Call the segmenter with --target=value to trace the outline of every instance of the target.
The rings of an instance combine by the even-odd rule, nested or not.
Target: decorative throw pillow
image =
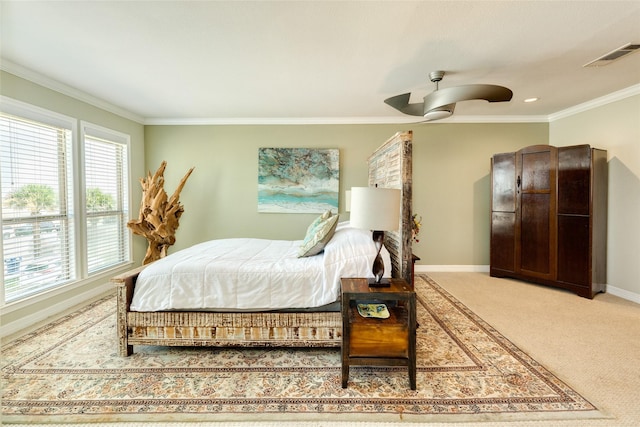
[[[299,250],[298,255],[300,257],[306,257],[315,255],[321,252],[332,237],[338,224],[339,215],[331,215],[330,210],[328,212],[330,216],[319,221],[315,220],[308,229],[304,240]]]
[[[331,217],[332,213],[329,209],[322,214],[316,218],[314,220],[308,227],[306,231],[305,238],[306,239],[321,222]]]

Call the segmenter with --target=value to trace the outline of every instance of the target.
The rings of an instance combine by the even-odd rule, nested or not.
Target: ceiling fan
[[[425,96],[422,103],[409,103],[410,93],[394,96],[384,100],[385,103],[405,114],[424,117],[425,121],[430,121],[442,119],[451,116],[453,113],[457,102],[469,100],[485,100],[489,102],[505,102],[511,100],[513,93],[510,89],[502,86],[481,84],[464,85],[446,88],[440,90],[437,85],[445,75],[445,71],[434,71],[429,74],[430,80],[436,84],[436,90]]]

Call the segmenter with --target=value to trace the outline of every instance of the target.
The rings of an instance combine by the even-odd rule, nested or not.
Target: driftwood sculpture
[[[169,200],[164,188],[164,173],[167,164],[164,160],[152,177],[149,170],[147,177],[140,179],[143,192],[139,215],[138,219],[129,221],[127,225],[134,233],[145,237],[148,241],[148,248],[142,265],[145,265],[166,256],[169,247],[175,243],[175,233],[179,225],[179,219],[184,211],[184,207],[179,201],[179,195],[194,168],[190,169],[182,179]]]

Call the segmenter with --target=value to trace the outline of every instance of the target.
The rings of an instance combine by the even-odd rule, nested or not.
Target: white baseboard
[[[640,294],[629,291],[612,286],[607,285],[606,292],[612,295],[640,304]]]
[[[67,310],[107,293],[113,289],[113,284],[108,281],[87,291],[76,295],[48,308],[23,317],[17,320],[0,326],[0,337],[5,337],[21,331],[35,325],[52,317],[60,314]]]
[[[416,273],[437,272],[484,272],[489,273],[489,265],[422,265],[416,264],[414,268]]]

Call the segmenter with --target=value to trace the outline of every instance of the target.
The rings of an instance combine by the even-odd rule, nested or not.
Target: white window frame
[[[75,263],[69,267],[76,270],[75,280],[43,291],[9,303],[5,302],[4,273],[0,277],[0,303],[3,313],[9,313],[85,285],[101,278],[108,279],[113,272],[133,264],[133,241],[131,233],[127,233],[126,243],[128,259],[122,263],[89,275],[87,271],[86,250],[86,216],[85,212],[84,137],[84,130],[80,130],[83,125],[92,132],[92,136],[106,136],[110,139],[126,144],[127,165],[126,172],[127,201],[129,210],[131,206],[131,144],[129,135],[71,117],[4,96],[0,94],[0,111],[30,120],[71,129],[72,135],[72,165],[71,178],[74,191],[73,198],[73,211],[69,214],[74,224],[74,230],[73,247],[69,249],[75,251]],[[0,256],[4,261],[4,243],[0,247]]]
[[[79,197],[84,226],[82,235],[80,239],[85,254],[87,254],[88,242],[87,243],[88,236],[87,217],[85,208],[86,204],[85,151],[87,137],[100,139],[123,145],[125,149],[126,156],[124,173],[125,177],[123,192],[123,199],[118,201],[123,205],[119,206],[117,210],[122,210],[123,215],[128,218],[131,204],[130,199],[131,176],[130,169],[131,147],[129,135],[106,128],[89,122],[81,121],[80,127],[81,131],[81,154],[79,157],[80,168],[83,178],[80,184],[81,190]],[[132,240],[131,233],[126,232],[126,224],[123,224],[125,227],[123,239],[126,242],[124,250],[126,257],[125,263],[132,262]],[[88,261],[86,257],[82,257],[82,263],[81,268],[83,277],[92,277],[99,274],[106,269],[104,269],[89,273]],[[118,267],[123,264],[117,264]],[[109,267],[106,270],[113,268]]]

